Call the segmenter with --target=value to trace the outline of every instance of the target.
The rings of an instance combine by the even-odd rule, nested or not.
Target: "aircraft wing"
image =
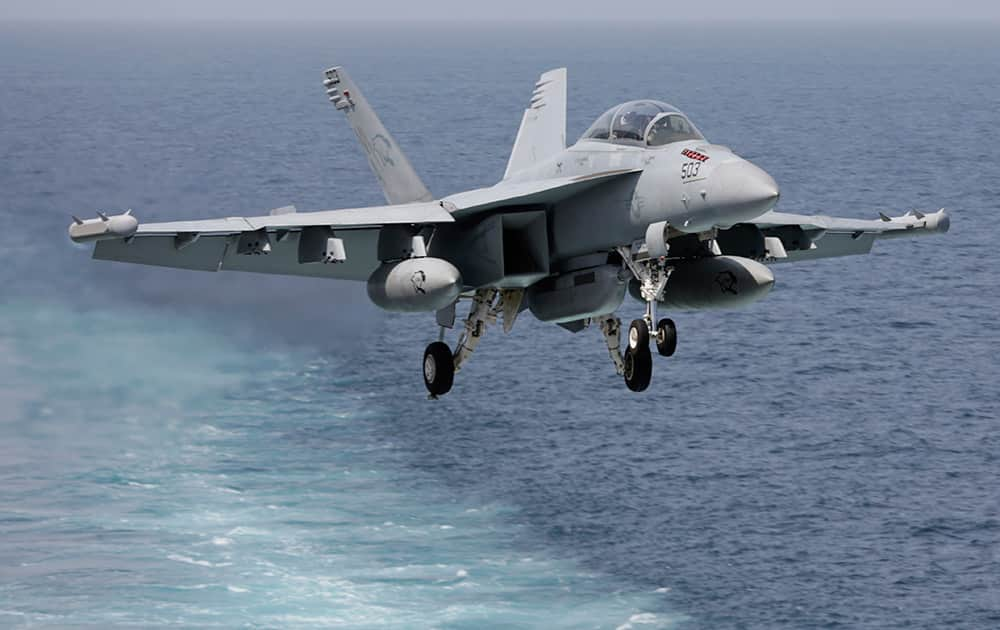
[[[789,262],[869,253],[876,239],[906,237],[947,232],[950,226],[950,218],[945,209],[933,213],[909,212],[899,217],[890,217],[880,213],[879,219],[871,220],[841,218],[818,215],[803,215],[775,212],[767,212],[752,223],[763,232],[768,256],[776,262]]]
[[[438,201],[390,206],[300,213],[286,209],[262,216],[138,224],[132,236],[97,240],[93,256],[97,259],[207,271],[233,270],[277,274],[365,280],[379,264],[378,251],[379,232],[383,226],[400,225],[420,226],[454,222],[454,218]],[[74,237],[74,231],[94,225],[93,220],[72,225],[69,234],[76,240],[89,240]],[[124,215],[108,218],[114,222]]]
[[[351,209],[298,213],[292,208],[279,209],[268,215],[154,223],[139,223],[129,214],[76,222],[70,226],[70,237],[79,242],[96,241],[93,257],[97,259],[207,271],[232,270],[276,274],[366,280],[379,264],[379,234],[385,226],[432,226],[498,210],[552,205],[593,187],[637,171],[625,169],[580,176],[527,182],[503,182],[495,186],[464,192],[436,201]],[[333,262],[339,264],[311,264]]]

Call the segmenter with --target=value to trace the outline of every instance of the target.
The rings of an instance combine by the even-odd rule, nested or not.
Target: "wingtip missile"
[[[885,230],[880,232],[879,238],[891,238],[948,232],[950,228],[950,217],[947,211],[943,208],[935,212],[925,213],[915,210],[908,211],[903,215],[892,220],[892,225],[885,226]]]
[[[101,211],[97,212],[98,218],[82,220],[73,215],[73,221],[68,230],[70,238],[75,242],[80,243],[113,239],[131,239],[136,233],[138,226],[138,221],[129,210],[122,214],[110,216]]]

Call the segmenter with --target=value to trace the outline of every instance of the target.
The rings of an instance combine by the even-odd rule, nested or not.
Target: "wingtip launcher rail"
[[[83,243],[114,239],[128,239],[134,236],[138,228],[138,221],[132,214],[132,210],[126,210],[124,213],[110,216],[103,212],[97,211],[98,218],[82,220],[73,215],[73,222],[69,227],[68,232],[71,239],[77,243]]]

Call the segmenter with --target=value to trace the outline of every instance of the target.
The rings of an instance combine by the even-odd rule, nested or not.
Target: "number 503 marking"
[[[702,163],[697,161],[682,163],[681,172],[681,179],[684,180],[693,178],[697,176],[699,172]]]

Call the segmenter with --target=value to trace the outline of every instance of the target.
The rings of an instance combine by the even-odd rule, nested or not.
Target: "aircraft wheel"
[[[453,354],[446,343],[438,341],[428,345],[424,353],[423,366],[423,372],[425,385],[431,395],[435,397],[449,392],[453,384],[455,368]]]
[[[657,325],[656,336],[656,344],[659,354],[667,357],[671,356],[675,353],[677,342],[677,333],[675,323],[670,318],[664,318],[659,321]]]
[[[628,388],[632,391],[639,392],[644,391],[650,384],[652,372],[652,362],[651,353],[648,346],[641,346],[637,349],[627,348],[623,357],[624,371],[624,379]]]
[[[636,319],[631,322],[628,334],[628,348],[634,351],[640,348],[648,348],[649,344],[649,328],[644,319]]]

